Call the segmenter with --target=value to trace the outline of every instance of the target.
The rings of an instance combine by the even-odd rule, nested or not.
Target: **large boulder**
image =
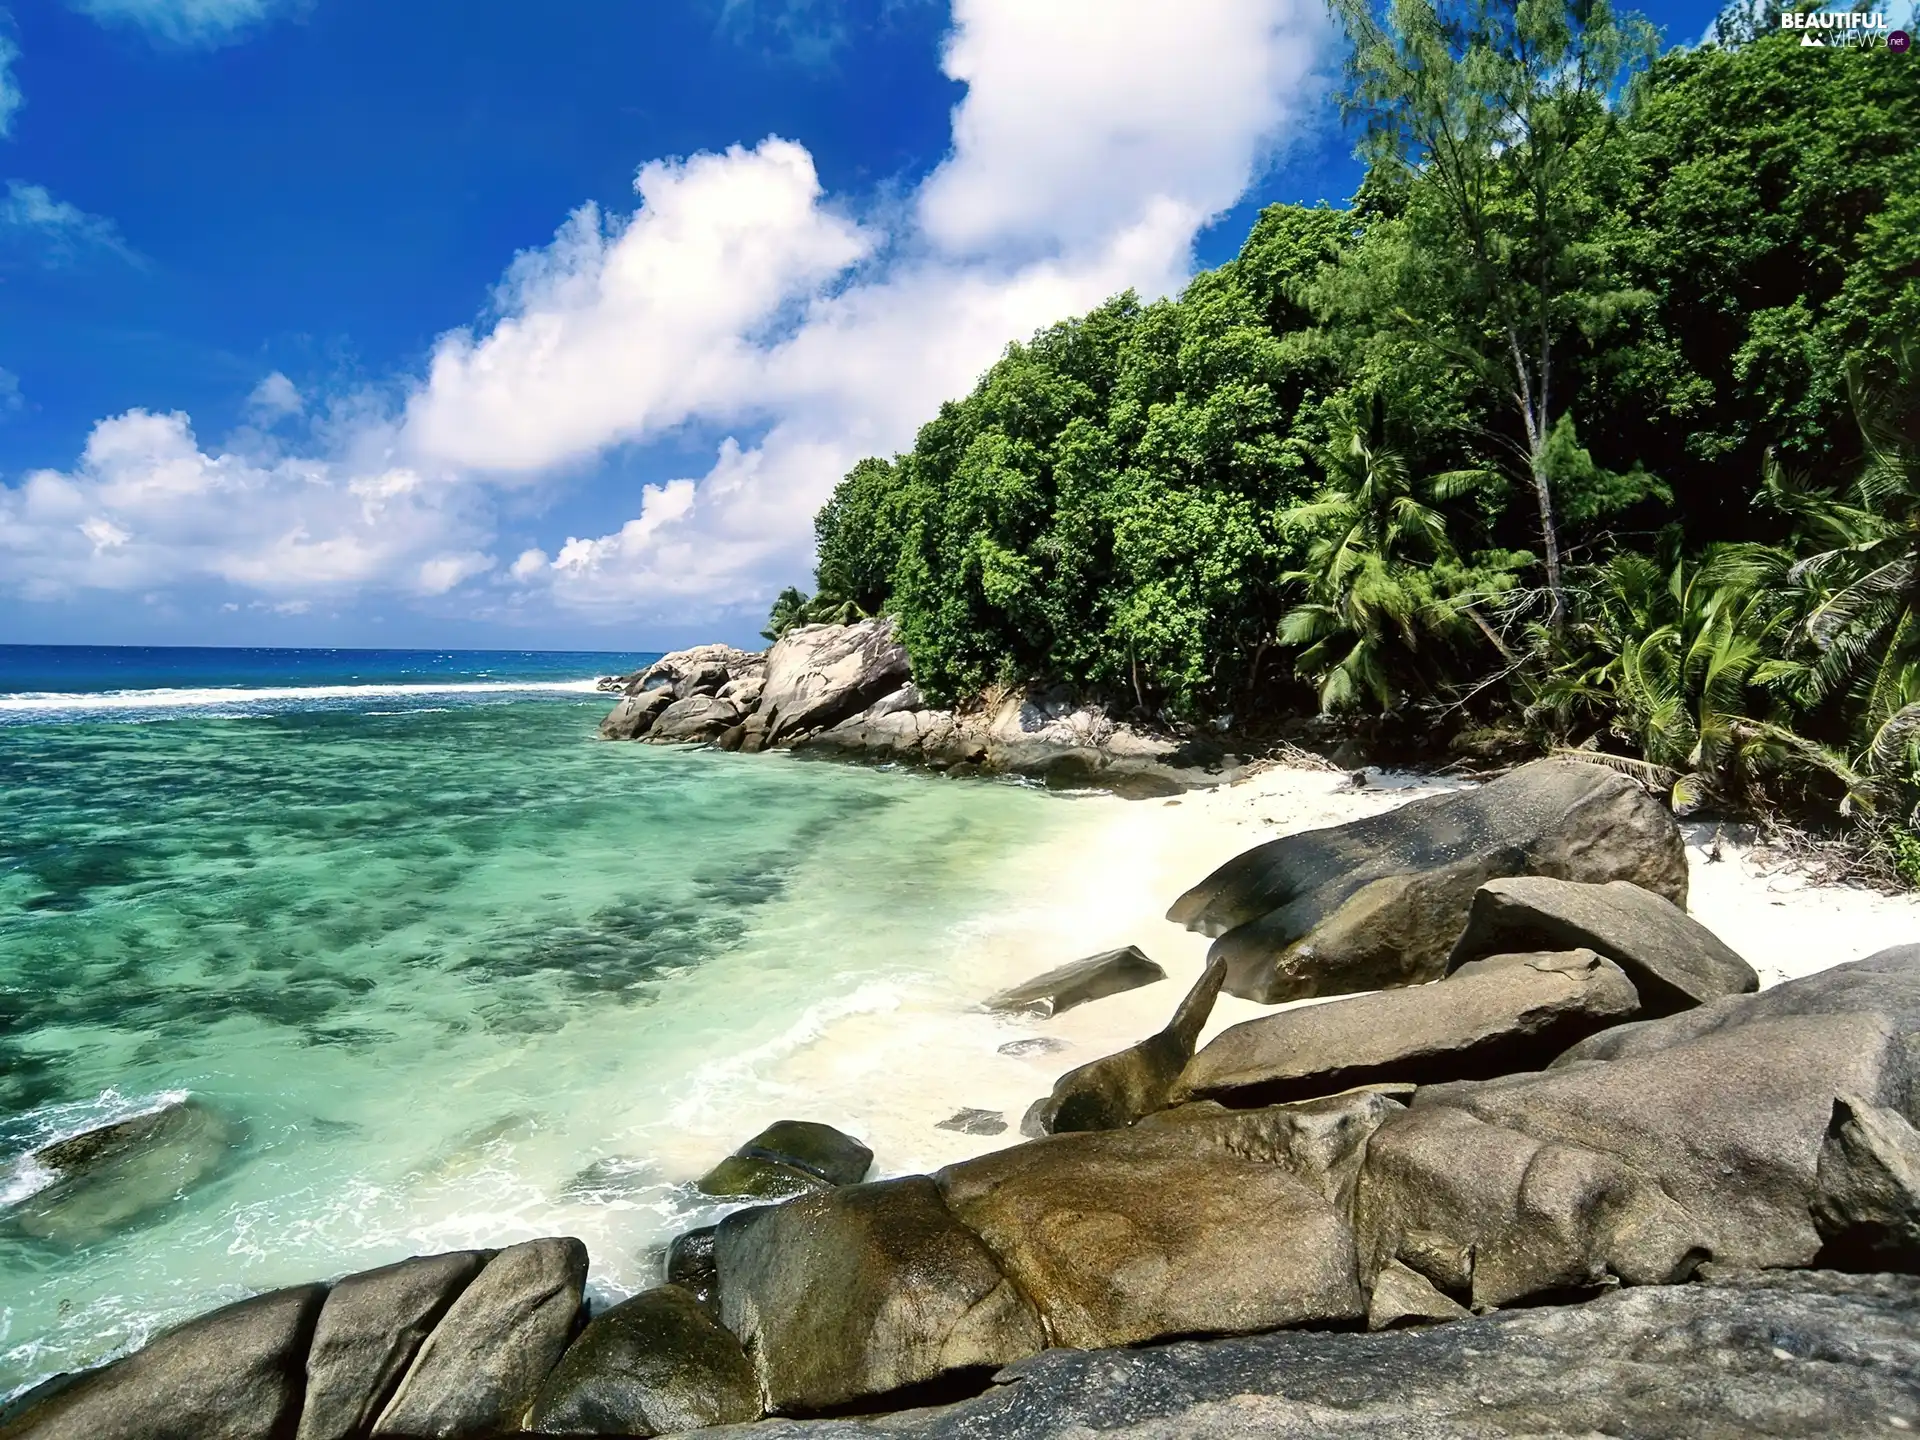
[[[1702,1259],[1748,1267],[1806,1267],[1821,1254],[1824,1239],[1812,1217],[1823,1192],[1819,1169],[1838,1095],[1910,1116],[1920,1094],[1920,947],[1904,947],[1752,995],[1733,997],[1679,1015],[1615,1028],[1584,1040],[1542,1073],[1422,1088],[1408,1112],[1384,1125],[1371,1141],[1355,1208],[1365,1270],[1396,1257],[1451,1292],[1467,1292],[1478,1306],[1610,1282],[1649,1283],[1680,1278]]]
[[[13,1418],[0,1419],[0,1435],[7,1440],[249,1440],[291,1434],[298,1419],[306,1348],[327,1291],[323,1285],[309,1285],[258,1296],[193,1320],[159,1337],[134,1355],[77,1378],[63,1377],[29,1396]]]
[[[1445,980],[1302,1007],[1241,1023],[1224,1031],[1193,1057],[1172,1089],[1171,1101],[1223,1097],[1242,1105],[1286,1102],[1378,1082],[1428,1083],[1479,1078],[1542,1067],[1573,1043],[1598,1029],[1635,1017],[1640,1005],[1635,988],[1618,966],[1586,949],[1567,952],[1501,956],[1473,963]]]
[[[802,626],[786,633],[767,654],[765,682],[757,713],[764,718],[764,735],[759,744],[773,744],[806,731],[824,729],[854,715],[904,685],[910,677],[910,662],[891,619],[878,619],[845,626],[825,625]]]
[[[5,1214],[8,1227],[31,1238],[75,1246],[96,1243],[129,1226],[146,1221],[225,1169],[237,1156],[246,1136],[244,1127],[197,1099],[189,1098],[43,1146],[31,1154],[31,1165],[56,1177]]]
[[[1265,1004],[1439,979],[1479,887],[1497,877],[1530,874],[1597,883],[1627,879],[1682,906],[1686,900],[1687,870],[1682,840],[1670,814],[1633,781],[1607,767],[1556,758],[1528,764],[1480,788],[1419,799],[1390,812],[1343,825],[1275,839],[1240,855],[1179,897],[1167,918],[1218,938],[1210,954],[1228,962],[1228,991]]]
[[[1197,1117],[1185,1123],[1050,1137],[948,1167],[936,1175],[951,1212],[984,1239],[1006,1272],[1039,1307],[1055,1344],[1083,1347],[1121,1345],[1185,1334],[1249,1332],[1292,1324],[1349,1321],[1365,1313],[1351,1229],[1335,1204],[1342,1168],[1351,1169],[1385,1106],[1342,1128],[1279,1112]]]
[[[719,1311],[715,1245],[717,1226],[709,1225],[676,1236],[667,1249],[665,1268],[665,1282],[688,1293],[711,1314],[717,1318]]]
[[[728,1198],[780,1199],[809,1191],[859,1183],[864,1179],[872,1163],[872,1151],[859,1140],[820,1122],[781,1120],[759,1133],[697,1182],[697,1188],[709,1195]]]
[[[320,1312],[306,1363],[306,1386],[296,1440],[359,1440],[386,1406],[426,1339],[489,1260],[492,1252],[463,1251],[413,1259],[347,1277],[334,1285]]]
[[[756,1378],[738,1340],[709,1316],[695,1297],[671,1284],[640,1293],[593,1318],[540,1389],[527,1426],[534,1434],[653,1436],[757,1419],[762,1409]]]
[[[659,712],[645,736],[648,741],[659,743],[703,742],[713,740],[740,722],[745,710],[736,702],[710,695],[696,695],[674,701]]]
[[[750,677],[764,671],[766,652],[749,652],[717,642],[668,653],[636,675],[627,677],[624,687],[625,694],[634,695],[659,687],[671,688],[680,697],[710,692],[736,678]]]
[[[1588,1304],[1524,1309],[1436,1326],[1368,1335],[1307,1330],[1116,1351],[1052,1350],[1012,1367],[985,1393],[955,1404],[878,1419],[764,1423],[754,1428],[716,1432],[703,1440],[1085,1440],[1523,1440],[1591,1440],[1598,1436],[1724,1440],[1810,1440],[1907,1434],[1920,1425],[1920,1282],[1907,1277],[1772,1272],[1718,1277],[1711,1283],[1616,1292]]]
[[[582,1242],[561,1236],[527,1242],[500,1251],[458,1297],[428,1338],[372,1432],[375,1437],[409,1440],[425,1437],[490,1436],[519,1430],[541,1386],[575,1335],[583,1314],[583,1289],[589,1257]]]
[[[747,1345],[767,1408],[786,1413],[816,1412],[867,1401],[956,1372],[986,1371],[1038,1350],[1048,1343],[1040,1319],[1018,1286],[1007,1279],[982,1241],[950,1215],[933,1180],[916,1176],[808,1194],[785,1204],[739,1211],[720,1222],[716,1250],[723,1321]]]
[[[1821,1263],[1857,1269],[1920,1273],[1920,1134],[1899,1111],[1846,1095],[1838,1096],[1818,1163],[1813,1221],[1824,1242]]]
[[[1589,948],[1620,966],[1633,981],[1648,1016],[1663,1016],[1723,997],[1758,990],[1758,977],[1749,964],[1715,935],[1667,899],[1624,880],[1595,885],[1536,875],[1491,880],[1475,893],[1464,928],[1449,957],[1449,970],[1490,955],[1531,950]]]
[[[1167,973],[1138,947],[1131,945],[1067,963],[990,997],[985,1003],[988,1010],[1034,1014],[1049,1018],[1073,1007],[1165,979]]]
[[[632,740],[640,738],[650,730],[659,716],[674,703],[674,692],[670,686],[662,686],[625,695],[601,722],[598,732],[601,738],[611,740]]]
[[[1031,1137],[1062,1132],[1122,1128],[1166,1106],[1175,1083],[1191,1059],[1226,975],[1223,962],[1211,963],[1181,1004],[1167,1027],[1135,1045],[1076,1068],[1060,1078],[1049,1095],[1034,1103],[1023,1120],[1022,1131]]]

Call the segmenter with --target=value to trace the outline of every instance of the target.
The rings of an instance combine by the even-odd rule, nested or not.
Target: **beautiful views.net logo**
[[[1834,48],[1863,48],[1883,46],[1894,53],[1904,53],[1911,47],[1911,38],[1906,31],[1892,28],[1887,13],[1857,11],[1835,12],[1781,11],[1780,28],[1802,32],[1800,42],[1803,47]]]

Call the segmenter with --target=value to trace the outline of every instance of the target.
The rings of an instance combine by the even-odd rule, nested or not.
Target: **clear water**
[[[436,1249],[568,1232],[588,1240],[603,1293],[652,1283],[655,1245],[699,1211],[685,1183],[762,1122],[807,1108],[771,1071],[836,1015],[886,1009],[905,986],[951,983],[953,935],[1019,881],[1009,857],[1061,833],[1073,808],[1024,789],[760,757],[597,742],[606,698],[569,691],[394,689],[427,685],[583,685],[633,657],[447,661],[387,658],[315,665],[122,658],[117,667],[12,655],[0,699],[16,706],[0,730],[0,1396],[135,1343],[155,1328],[239,1295]],[[133,1227],[78,1246],[9,1233],[4,1209],[37,1183],[17,1162],[35,1145],[189,1092],[246,1128],[236,1163]],[[318,687],[323,697],[262,699],[259,692]],[[116,706],[113,690],[170,691]],[[859,1114],[816,1116],[858,1128]]]

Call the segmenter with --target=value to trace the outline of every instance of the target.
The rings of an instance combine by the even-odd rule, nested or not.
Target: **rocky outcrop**
[[[789,1413],[819,1412],[901,1391],[951,1374],[998,1367],[1042,1348],[1047,1339],[1032,1305],[1001,1270],[980,1238],[953,1218],[932,1179],[914,1177],[807,1194],[786,1204],[740,1211],[720,1222],[716,1246],[722,1317],[747,1347],[768,1409]]]
[[[1134,945],[1075,960],[992,996],[984,1003],[988,1010],[1051,1017],[1082,1004],[1166,979],[1166,971]]]
[[[760,1418],[762,1408],[754,1372],[735,1336],[715,1321],[691,1294],[671,1284],[638,1294],[593,1318],[541,1388],[527,1427],[533,1434],[653,1436]]]
[[[767,652],[765,685],[755,712],[758,745],[772,745],[792,735],[829,728],[902,689],[910,679],[910,660],[891,620],[881,618],[846,626],[812,625],[790,630]]]
[[[234,1158],[245,1139],[245,1128],[197,1099],[189,1098],[43,1146],[29,1156],[30,1165],[53,1175],[52,1181],[7,1212],[5,1222],[8,1228],[33,1239],[73,1246],[91,1244],[148,1219],[220,1173]]]
[[[702,1192],[719,1197],[778,1199],[814,1190],[858,1183],[865,1178],[873,1158],[871,1150],[857,1139],[821,1123],[785,1120],[766,1128],[697,1182]]]
[[[1223,963],[1214,962],[1181,1003],[1167,1027],[1135,1045],[1082,1066],[1060,1078],[1050,1095],[1036,1102],[1023,1119],[1022,1132],[1034,1137],[1061,1132],[1122,1128],[1165,1106],[1176,1080],[1193,1057],[1198,1038],[1210,1016],[1226,972]]]
[[[1295,1101],[1380,1081],[1419,1084],[1482,1078],[1542,1067],[1574,1042],[1608,1025],[1636,1017],[1640,997],[1620,967],[1586,949],[1567,952],[1501,956],[1474,962],[1444,980],[1299,1008],[1232,1026],[1195,1055],[1172,1088],[1172,1102],[1211,1097],[1242,1105]]]
[[[1624,880],[1595,885],[1541,876],[1523,876],[1490,881],[1475,892],[1464,928],[1447,962],[1450,970],[1489,955],[1523,950],[1588,948],[1619,965],[1632,979],[1648,1016],[1668,1015],[1712,1000],[1759,989],[1758,976],[1743,958],[1669,900]]]
[[[1902,1277],[1770,1272],[1716,1276],[1711,1283],[1614,1293],[1582,1305],[1528,1309],[1425,1328],[1359,1335],[1307,1330],[1128,1351],[1051,1351],[1001,1372],[988,1392],[957,1404],[869,1420],[783,1421],[715,1432],[701,1440],[1187,1440],[1585,1440],[1595,1436],[1802,1440],[1898,1435],[1920,1427],[1920,1281]]]
[[[1229,992],[1265,1003],[1417,983],[1440,978],[1467,919],[1474,895],[1488,880],[1527,873],[1594,883],[1627,879],[1679,905],[1685,902],[1687,873],[1683,843],[1671,815],[1631,780],[1605,767],[1569,760],[1535,761],[1477,789],[1430,797],[1361,821],[1272,840],[1230,861],[1174,902],[1167,918],[1217,937],[1210,955],[1227,961]]]
[[[644,736],[662,713],[675,703],[673,689],[669,686],[662,686],[623,697],[601,723],[599,733],[601,738],[611,740],[633,740]]]
[[[677,699],[660,711],[648,732],[648,738],[659,743],[703,742],[715,739],[741,721],[745,712],[739,704],[731,700],[709,695],[694,695],[683,699]]]

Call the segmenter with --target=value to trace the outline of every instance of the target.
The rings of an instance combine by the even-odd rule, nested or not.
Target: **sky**
[[[536,7],[500,0],[0,0],[0,642],[656,648],[753,637],[780,587],[811,582],[811,516],[856,459],[904,450],[941,401],[964,393],[1010,342],[1130,287],[1145,297],[1176,294],[1195,269],[1230,259],[1263,203],[1345,201],[1360,175],[1330,93],[1340,59],[1322,0],[563,0]],[[1698,37],[1716,6],[1667,0],[1646,10],[1675,39]]]

